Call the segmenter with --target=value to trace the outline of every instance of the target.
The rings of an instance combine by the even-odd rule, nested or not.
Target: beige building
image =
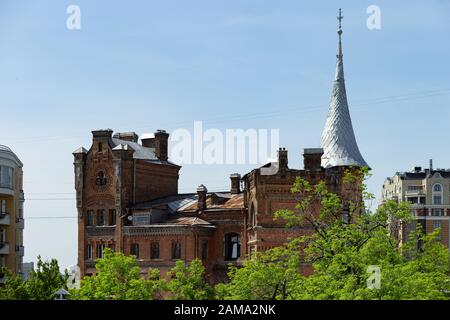
[[[415,167],[410,172],[398,172],[392,177],[386,179],[382,188],[382,203],[390,199],[400,202],[410,201],[413,215],[422,226],[425,232],[430,233],[439,227],[441,230],[440,238],[443,244],[450,248],[449,238],[450,239],[449,227],[450,215],[450,169],[433,169],[432,160],[430,160],[429,168]],[[401,222],[395,225],[395,232],[401,241],[406,241],[408,233],[415,227],[415,223],[407,224]]]
[[[24,221],[23,216],[23,201],[24,203],[22,162],[8,147],[0,145],[0,268],[5,267],[16,273],[22,274],[22,266],[24,253],[23,238]],[[0,272],[0,284],[5,281],[4,274]]]

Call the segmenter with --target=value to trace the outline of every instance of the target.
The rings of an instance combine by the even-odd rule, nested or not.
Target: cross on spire
[[[339,30],[341,30],[341,22],[344,17],[342,15],[341,8],[339,8],[339,16],[338,14],[337,18],[339,21]]]

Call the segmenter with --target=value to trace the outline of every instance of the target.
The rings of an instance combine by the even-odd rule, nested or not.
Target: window
[[[97,225],[99,226],[103,226],[104,224],[104,218],[105,220],[104,214],[104,210],[98,210],[97,213]]]
[[[87,225],[89,226],[93,226],[94,224],[94,214],[93,210],[88,210],[87,213]]]
[[[109,225],[115,225],[116,223],[116,211],[115,209],[111,209],[110,211],[109,209]]]
[[[13,187],[13,168],[5,166],[0,166],[0,187],[12,189]]]
[[[133,243],[135,244],[131,244],[130,250],[130,254],[136,256],[136,258],[139,258],[139,244]]]
[[[207,240],[203,240],[202,242],[201,251],[201,256],[203,260],[206,260],[208,257],[208,242]]]
[[[6,209],[7,211],[7,201],[5,200],[0,200],[0,216],[1,214],[5,214],[7,213]]]
[[[105,246],[104,244],[97,244],[97,258],[103,258],[103,257]]]
[[[423,189],[421,185],[409,185],[407,188],[408,191],[422,191],[422,189]]]
[[[104,171],[99,171],[97,175],[96,181],[96,185],[99,186],[105,186],[107,183],[107,179],[105,174]]]
[[[252,227],[256,226],[256,214],[253,202],[252,204],[249,213],[248,220],[248,224],[251,228]]]
[[[86,258],[87,260],[91,260],[93,257],[93,248],[91,244],[88,244],[86,248]]]
[[[441,205],[442,203],[442,197],[439,195],[433,195],[433,204],[436,205]]]
[[[439,209],[433,208],[431,214],[433,216],[440,216],[441,214],[441,209]]]
[[[237,260],[240,256],[240,236],[236,233],[230,233],[225,235],[224,243],[225,247],[224,258],[227,261],[233,260]]]
[[[439,221],[434,221],[433,226],[434,229],[441,228],[441,222]]]
[[[172,259],[181,259],[181,243],[179,242],[173,242],[172,245]]]
[[[159,242],[152,242],[151,245],[151,251],[150,258],[153,259],[159,259]]]
[[[442,186],[441,184],[434,184],[432,190],[432,204],[435,205],[441,205],[442,203],[442,195],[443,191]]]
[[[101,142],[99,142],[98,145],[98,152],[102,152],[103,151],[103,147]]]
[[[0,243],[5,243],[7,238],[6,235],[6,229],[2,228],[0,228]]]

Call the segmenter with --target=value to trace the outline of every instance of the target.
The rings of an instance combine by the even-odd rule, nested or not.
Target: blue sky
[[[45,258],[56,257],[63,267],[75,264],[77,251],[76,219],[63,217],[76,216],[73,189],[73,151],[80,146],[89,147],[91,129],[106,128],[141,133],[182,128],[192,130],[193,120],[203,120],[205,128],[231,129],[242,128],[280,129],[280,143],[289,150],[290,167],[302,167],[301,148],[318,146],[326,116],[334,73],[337,38],[337,9],[343,7],[343,29],[344,63],[348,97],[356,136],[361,152],[374,171],[369,184],[370,190],[378,196],[384,178],[398,171],[408,170],[415,165],[427,165],[429,158],[434,158],[435,167],[450,167],[450,149],[445,147],[450,131],[450,1],[316,1],[307,3],[295,0],[159,1],[38,1],[4,1],[0,3],[0,143],[10,146],[24,162],[24,186],[26,197],[25,261],[33,261],[39,253]],[[182,168],[179,191],[189,192],[202,182],[210,189],[228,189],[230,172],[247,173],[252,166],[213,166],[189,165]],[[67,8],[71,3],[81,7],[81,30],[71,31],[66,28]],[[367,7],[373,3],[381,8],[381,30],[370,30],[366,27]]]

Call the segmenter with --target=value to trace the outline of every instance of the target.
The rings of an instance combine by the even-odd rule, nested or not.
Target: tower
[[[339,25],[337,33],[339,37],[335,78],[333,85],[331,100],[325,127],[322,134],[321,141],[321,147],[324,151],[322,158],[322,167],[327,168],[337,166],[357,166],[361,167],[368,166],[360,152],[356,141],[348,106],[344,77],[342,45],[342,29],[341,24],[343,17],[341,13],[341,9],[339,9]]]

